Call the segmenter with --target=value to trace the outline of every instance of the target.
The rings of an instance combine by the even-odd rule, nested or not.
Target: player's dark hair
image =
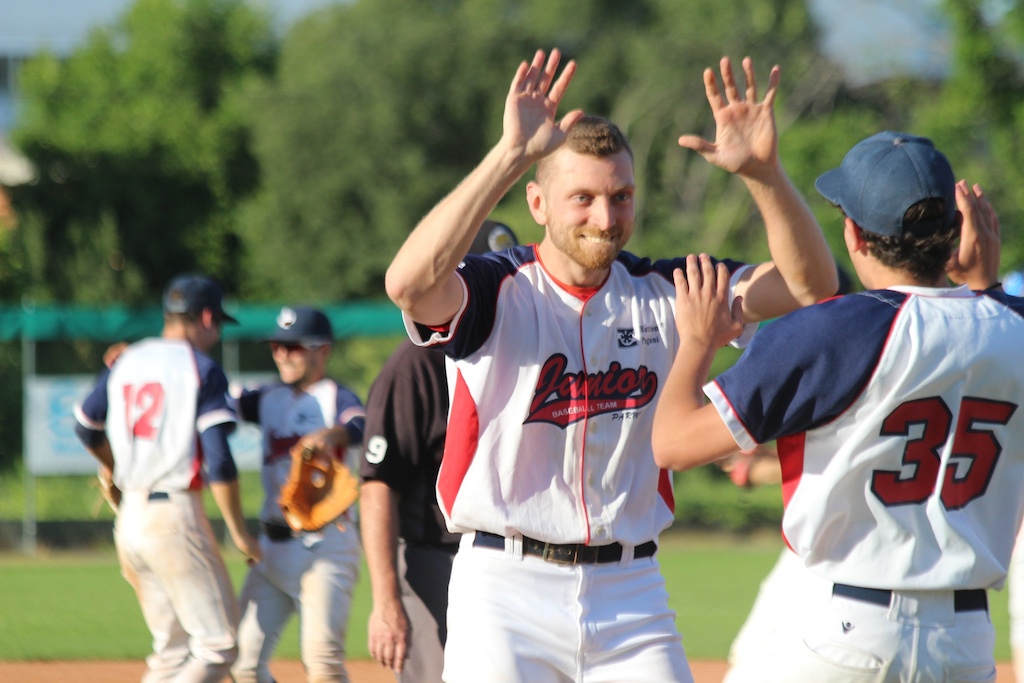
[[[959,218],[945,228],[935,230],[934,221],[945,217],[945,202],[941,199],[926,199],[909,207],[902,218],[903,234],[899,236],[882,236],[863,229],[862,235],[870,254],[885,266],[908,272],[920,281],[934,280],[944,273],[960,233],[961,222]]]
[[[578,154],[602,158],[626,151],[633,160],[633,152],[625,136],[617,126],[606,118],[588,115],[584,117],[570,129],[564,147]],[[551,154],[538,161],[535,178],[539,183],[551,162]]]

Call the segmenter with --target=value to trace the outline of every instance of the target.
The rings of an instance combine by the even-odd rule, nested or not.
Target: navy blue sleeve
[[[1002,303],[1015,312],[1019,316],[1024,317],[1024,298],[1017,296],[1011,295],[1001,290],[985,290],[978,293],[996,300]]]
[[[227,377],[219,365],[209,357],[197,352],[197,368],[200,378],[199,394],[197,399],[196,414],[198,423],[228,423],[232,430],[237,420],[237,415],[230,404],[229,387]]]
[[[245,422],[259,423],[259,405],[262,387],[254,389],[244,389],[236,402],[237,407],[238,417]]]
[[[103,431],[96,431],[85,426],[80,423],[76,423],[75,428],[75,433],[81,443],[88,448],[96,448],[102,445],[106,440],[106,433]]]
[[[101,431],[106,421],[108,407],[107,384],[110,374],[110,370],[105,368],[101,373],[91,392],[79,406],[80,414],[76,416],[79,423],[86,428]]]
[[[464,358],[480,348],[492,332],[496,315],[498,293],[503,282],[517,271],[520,266],[534,258],[533,246],[521,246],[498,252],[490,252],[481,255],[468,254],[460,265],[458,270],[469,291],[466,309],[458,322],[458,333],[447,343],[439,347],[448,355],[454,358]]]
[[[715,380],[752,437],[760,444],[814,428],[842,413],[859,396],[874,372],[900,306],[908,296],[897,292],[883,291],[847,295],[792,312],[761,328],[735,365]]]
[[[366,415],[365,408],[355,393],[342,385],[336,383],[337,387],[336,409],[337,413],[335,420],[337,424],[345,427],[349,441],[349,445],[356,446],[362,444],[364,438]]]
[[[228,483],[237,480],[237,469],[228,444],[228,438],[234,427],[233,423],[226,423],[212,426],[202,432],[199,436],[207,471],[208,481]]]
[[[626,252],[622,252],[618,260],[625,265],[629,272],[634,275],[643,275],[649,272],[656,272],[670,282],[673,282],[673,271],[677,268],[681,269],[685,276],[686,270],[686,257],[659,260],[652,262],[646,258],[636,256]],[[729,259],[718,259],[711,257],[712,264],[723,263],[727,266],[728,272],[732,275],[740,268],[746,265],[745,263]]]

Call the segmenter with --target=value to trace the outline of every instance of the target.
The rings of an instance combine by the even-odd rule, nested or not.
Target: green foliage
[[[629,133],[637,158],[638,220],[632,251],[670,256],[698,249],[752,261],[769,257],[760,221],[743,183],[674,144],[682,132],[715,136],[700,74],[705,66],[717,71],[718,57],[752,55],[762,93],[771,64],[783,65],[777,112],[784,165],[815,211],[832,223],[834,215],[812,190],[813,178],[839,161],[854,141],[885,127],[933,136],[963,176],[981,181],[1003,217],[1006,267],[1024,262],[1024,240],[1016,239],[1024,206],[1018,167],[1024,111],[1020,68],[1023,12],[1016,1],[993,8],[975,0],[947,0],[944,15],[953,30],[954,58],[950,78],[942,84],[903,76],[852,89],[816,47],[817,34],[803,0],[576,2],[572,0],[381,0],[330,5],[294,26],[279,45],[265,17],[240,0],[138,0],[116,25],[95,31],[87,43],[65,60],[44,53],[28,61],[21,74],[22,114],[14,139],[42,171],[39,182],[15,191],[22,227],[0,242],[0,297],[89,302],[152,300],[174,271],[197,267],[219,274],[243,300],[322,302],[381,296],[384,270],[409,229],[498,141],[505,92],[515,65],[535,48],[557,46],[581,65],[564,105],[610,116]],[[529,242],[543,237],[526,210],[521,183],[495,211]],[[829,235],[841,263],[846,257],[842,242]]]
[[[1024,267],[1024,173],[1019,162],[1024,152],[1020,131],[1024,122],[1024,83],[1021,22],[1024,10],[1018,2],[1001,3],[1002,16],[989,14],[990,7],[976,0],[946,0],[942,6],[948,10],[955,40],[951,73],[932,106],[915,107],[923,126],[932,131],[939,147],[946,151],[958,176],[982,185],[1000,215],[1003,249],[1002,266],[1006,269]]]
[[[674,144],[680,133],[701,132],[714,137],[700,73],[704,65],[716,65],[725,44],[737,59],[756,45],[762,87],[771,63],[785,61],[791,90],[816,66],[811,23],[803,2],[750,0],[739,4],[658,0],[625,4],[610,2],[580,4],[569,0],[422,3],[409,0],[386,0],[331,7],[298,24],[284,41],[278,73],[249,91],[256,151],[264,173],[262,191],[244,207],[246,271],[261,274],[248,280],[244,297],[325,298],[380,296],[384,270],[406,234],[429,208],[459,182],[499,138],[504,97],[516,64],[539,46],[557,46],[581,65],[563,106],[610,116],[630,134],[636,154],[640,199],[635,252],[674,255],[700,248],[748,259],[768,257],[760,222],[743,185]],[[496,211],[528,243],[544,236],[526,211],[521,182]],[[283,268],[281,256],[298,244],[315,246],[302,251],[303,268]],[[804,107],[807,97],[794,100],[794,106]]]
[[[233,94],[249,74],[271,71],[276,53],[267,20],[240,0],[138,0],[114,27],[93,31],[86,45],[64,60],[46,52],[27,61],[21,72],[22,113],[12,138],[40,171],[38,182],[16,188],[13,200],[27,228],[17,232],[27,264],[23,293],[39,300],[134,303],[154,300],[173,273],[197,268],[221,275],[230,284],[236,276],[239,248],[232,206],[255,187],[259,175],[249,149],[249,131]]]
[[[405,337],[398,337],[364,338],[352,338],[340,341],[335,346],[328,367],[328,373],[356,393],[365,404],[370,386],[387,359]]]
[[[0,473],[20,457],[23,441],[21,359],[21,349],[19,344],[0,344]],[[3,487],[4,475],[0,474],[0,506],[5,498]]]
[[[675,474],[676,524],[686,529],[737,532],[748,532],[758,530],[779,530],[783,512],[780,489],[778,485],[749,488],[736,487],[715,464]]]
[[[504,86],[496,86],[493,75],[514,69],[509,35],[503,33],[499,14],[480,11],[493,3],[448,3],[443,5],[393,0],[330,7],[296,26],[283,43],[280,68],[273,80],[249,92],[257,154],[264,173],[263,192],[244,209],[248,272],[261,274],[248,280],[245,297],[313,300],[382,296],[384,270],[398,247],[422,214],[447,192],[483,155],[490,140],[484,138],[488,122],[500,118]],[[294,253],[302,267],[283,267],[282,253]]]

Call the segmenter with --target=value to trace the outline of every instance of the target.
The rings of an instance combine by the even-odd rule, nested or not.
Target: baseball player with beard
[[[762,666],[757,680],[898,683],[995,681],[994,638],[985,589],[1002,587],[1024,509],[1024,417],[1018,407],[1024,392],[1024,366],[1006,360],[1024,347],[1024,301],[998,290],[998,221],[978,187],[956,182],[948,162],[928,139],[885,131],[856,144],[838,168],[819,176],[815,187],[844,213],[844,241],[865,290],[792,313],[761,330],[735,366],[701,389],[717,347],[742,332],[742,321],[728,299],[728,273],[705,256],[688,258],[685,275],[676,272],[679,352],[656,412],[652,443],[658,465],[681,469],[707,463],[734,450],[776,440],[782,471],[784,538],[806,568],[832,585],[807,607],[801,629],[782,639],[772,666]]]
[[[357,395],[325,374],[335,335],[328,318],[322,311],[308,307],[283,307],[278,316],[276,329],[269,342],[281,382],[242,391],[236,402],[239,418],[261,426],[263,446],[262,478],[265,498],[260,514],[262,561],[251,568],[241,591],[242,617],[239,627],[239,657],[231,673],[237,683],[273,683],[269,663],[289,618],[297,611],[300,621],[301,654],[308,681],[319,683],[348,681],[344,664],[346,632],[353,591],[358,577],[360,550],[358,534],[349,512],[317,532],[294,532],[286,522],[277,500],[291,468],[290,450],[297,443],[343,456],[347,448],[362,443],[365,411]]]
[[[114,535],[123,574],[135,590],[154,645],[142,681],[222,681],[237,656],[236,630],[238,607],[233,588],[204,509],[201,491],[205,478],[236,546],[254,561],[260,558],[259,546],[246,530],[240,503],[237,473],[227,440],[237,421],[227,402],[227,380],[222,370],[206,353],[218,342],[222,323],[237,322],[223,311],[221,287],[205,276],[183,275],[170,282],[164,296],[164,325],[161,337],[146,339],[122,349],[86,400],[75,409],[78,436],[101,465],[101,478],[113,479],[112,502],[118,504]]]
[[[622,251],[633,230],[635,185],[632,154],[623,134],[612,122],[574,110],[555,122],[556,109],[577,68],[571,60],[556,79],[560,54],[537,51],[531,63],[520,64],[506,98],[502,137],[475,170],[418,224],[394,259],[385,279],[389,296],[402,308],[410,337],[420,345],[441,347],[455,361],[449,384],[451,404],[445,451],[437,482],[438,500],[450,531],[463,533],[451,576],[444,678],[448,683],[519,681],[693,681],[655,555],[657,535],[672,522],[674,506],[670,475],[655,466],[649,445],[653,408],[679,342],[674,323],[672,271],[682,260],[649,261]],[[730,261],[732,293],[742,297],[745,321],[755,323],[832,295],[837,285],[834,263],[815,220],[787,178],[777,156],[773,108],[780,71],[773,69],[764,101],[757,101],[752,62],[745,59],[746,93],[737,88],[729,59],[722,59],[723,94],[709,68],[703,80],[719,132],[715,144],[687,135],[678,142],[744,179],[764,218],[774,261],[750,267]],[[526,196],[533,218],[546,229],[542,243],[479,256],[466,254],[479,226],[505,194],[536,162],[537,170]]]

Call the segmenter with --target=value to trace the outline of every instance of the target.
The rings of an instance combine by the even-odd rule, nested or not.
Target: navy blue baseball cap
[[[168,313],[177,314],[198,314],[204,309],[210,309],[222,322],[239,323],[236,319],[226,313],[223,307],[223,290],[218,284],[208,277],[200,274],[184,274],[175,277],[168,285],[163,295],[163,310]]]
[[[518,246],[519,242],[515,234],[510,227],[503,223],[488,219],[483,222],[469,249],[470,254],[482,254],[493,251],[500,251],[512,247]]]
[[[849,151],[838,168],[825,172],[815,182],[815,188],[831,203],[838,206],[863,229],[876,234],[890,236],[902,236],[904,213],[914,204],[927,199],[942,199],[945,203],[944,219],[934,221],[933,230],[943,230],[953,223],[957,211],[954,174],[946,157],[936,149],[930,139],[897,132],[886,131],[874,135],[860,142]],[[926,224],[919,224],[914,230],[924,229]]]
[[[276,319],[276,329],[273,335],[266,340],[272,343],[297,344],[308,346],[315,346],[334,343],[333,329],[329,319],[322,311],[314,308],[303,306],[290,307],[285,305],[280,311]]]

